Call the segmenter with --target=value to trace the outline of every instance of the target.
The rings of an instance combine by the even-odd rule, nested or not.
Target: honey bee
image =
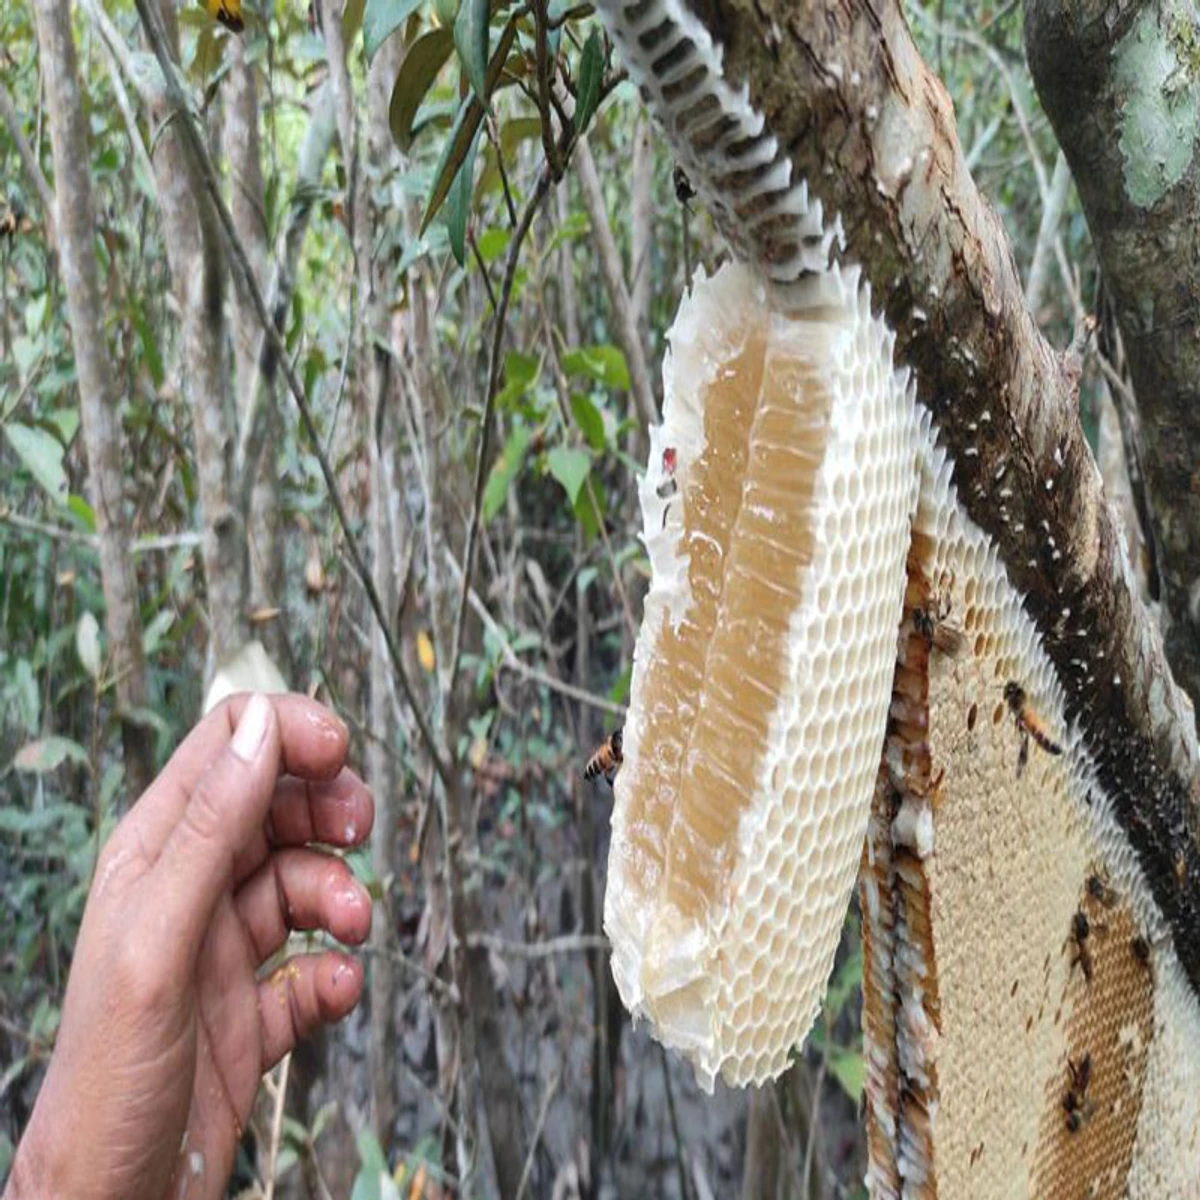
[[[623,760],[623,729],[619,727],[596,748],[588,759],[584,768],[584,779],[590,780],[602,774],[609,785],[613,786],[616,774]]]
[[[961,652],[965,643],[965,635],[961,628],[949,623],[947,619],[952,609],[952,594],[955,577],[953,571],[947,570],[942,573],[936,588],[932,590],[927,604],[914,606],[912,618],[915,630],[925,640],[927,647],[936,649],[950,657],[955,657]]]
[[[1004,696],[1009,708],[1013,715],[1021,735],[1017,772],[1020,777],[1028,761],[1029,755],[1029,744],[1031,737],[1046,753],[1057,756],[1062,754],[1062,747],[1050,737],[1043,722],[1028,703],[1028,699],[1024,690],[1017,682],[1009,680],[1005,685]]]
[[[1090,985],[1093,977],[1093,961],[1088,944],[1091,928],[1091,924],[1086,914],[1081,910],[1077,910],[1072,920],[1072,939],[1075,943],[1076,949],[1071,964],[1072,970],[1076,964],[1080,966],[1086,982]]]
[[[1090,1119],[1094,1111],[1093,1106],[1087,1095],[1092,1072],[1092,1058],[1088,1051],[1077,1064],[1069,1059],[1067,1065],[1070,1082],[1070,1086],[1063,1100],[1063,1106],[1066,1113],[1066,1127],[1069,1133],[1074,1134]]]

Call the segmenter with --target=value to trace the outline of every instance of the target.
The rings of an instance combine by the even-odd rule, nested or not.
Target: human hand
[[[6,1195],[12,1200],[33,1196],[136,1200],[222,1197],[260,1077],[320,1023],[341,1020],[357,1003],[363,987],[363,967],[345,954],[330,951],[294,957],[261,981],[256,972],[295,929],[324,930],[343,943],[361,944],[370,929],[371,899],[342,860],[311,848],[313,841],[344,847],[359,845],[371,831],[374,803],[363,782],[344,765],[348,744],[346,727],[324,707],[301,696],[236,696],[219,706],[193,730],[149,789],[122,820],[100,855],[78,938],[51,1063],[14,1161]]]

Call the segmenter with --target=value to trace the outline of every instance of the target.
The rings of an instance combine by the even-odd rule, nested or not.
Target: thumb
[[[152,872],[153,902],[163,925],[172,934],[180,951],[192,962],[208,929],[217,901],[232,881],[235,857],[260,828],[267,815],[280,769],[281,749],[279,728],[273,705],[263,694],[252,695],[234,731],[190,792],[181,817],[166,842]]]

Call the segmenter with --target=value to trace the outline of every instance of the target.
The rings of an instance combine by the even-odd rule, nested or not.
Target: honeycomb
[[[821,306],[804,315],[773,313],[761,285],[747,269],[729,264],[685,299],[670,335],[663,425],[651,435],[651,463],[640,490],[652,579],[635,656],[622,770],[617,779],[605,917],[617,985],[629,1010],[649,1018],[659,1039],[692,1058],[700,1084],[757,1082],[781,1072],[817,1014],[860,856],[887,711],[909,531],[917,493],[918,415],[906,382],[890,368],[890,340],[852,279],[823,290]]]
[[[1055,674],[990,542],[962,513],[945,456],[930,440],[921,454],[921,491],[907,566],[908,576],[882,777],[876,789],[860,886],[864,917],[864,1028],[871,1195],[876,1196],[1194,1197],[1200,1165],[1200,1029],[1197,1006],[1165,935],[1167,928],[1074,729],[1066,723]],[[1004,694],[1010,681],[1021,685],[1026,714],[1063,753],[1054,756],[1028,737]],[[940,613],[954,649],[918,619]],[[1087,1087],[1082,1094],[1076,1081],[1087,1060]]]

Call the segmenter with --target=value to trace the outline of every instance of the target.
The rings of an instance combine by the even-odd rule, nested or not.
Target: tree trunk
[[[224,95],[224,141],[228,155],[230,178],[230,212],[238,235],[260,287],[264,286],[267,245],[264,180],[262,175],[257,65],[248,61],[242,39],[230,39],[231,62]],[[247,532],[248,603],[251,616],[261,613],[261,619],[253,621],[255,631],[287,678],[294,674],[292,656],[282,612],[271,618],[265,614],[281,609],[284,592],[284,543],[279,530],[279,473],[270,455],[264,460],[257,456],[249,466],[254,475],[248,511],[240,512]],[[260,384],[259,350],[262,332],[240,279],[235,276],[233,299],[233,339],[238,437],[255,405],[255,393]],[[278,446],[283,424],[273,380],[264,382],[264,439],[267,446]],[[244,495],[245,485],[238,479],[236,459],[233,480]]]
[[[113,660],[127,783],[134,797],[148,786],[154,775],[153,745],[148,731],[134,711],[147,707],[147,693],[136,576],[127,550],[133,538],[122,498],[122,456],[119,403],[104,326],[95,255],[96,221],[88,173],[90,160],[67,0],[39,0],[35,7],[42,67],[49,113],[57,201],[55,224],[77,369],[83,431],[89,466],[89,483],[99,542],[101,575],[106,607],[106,627]]]
[[[154,121],[163,127],[154,155],[158,195],[173,286],[179,310],[184,390],[191,411],[196,450],[210,634],[210,663],[215,666],[232,658],[248,638],[245,529],[233,489],[234,415],[225,347],[224,286],[225,269],[219,235],[209,205],[195,177],[185,144],[164,94],[152,106]],[[179,59],[176,7],[166,0],[159,7],[175,61]]]
[[[1074,174],[1107,289],[1113,297],[1138,404],[1147,489],[1163,599],[1166,652],[1176,678],[1200,705],[1200,305],[1200,157],[1194,154],[1200,74],[1195,57],[1196,19],[1191,6],[1137,4],[1119,8],[1097,3],[1062,4],[1031,0],[1025,4],[1027,54],[1038,92]]]

